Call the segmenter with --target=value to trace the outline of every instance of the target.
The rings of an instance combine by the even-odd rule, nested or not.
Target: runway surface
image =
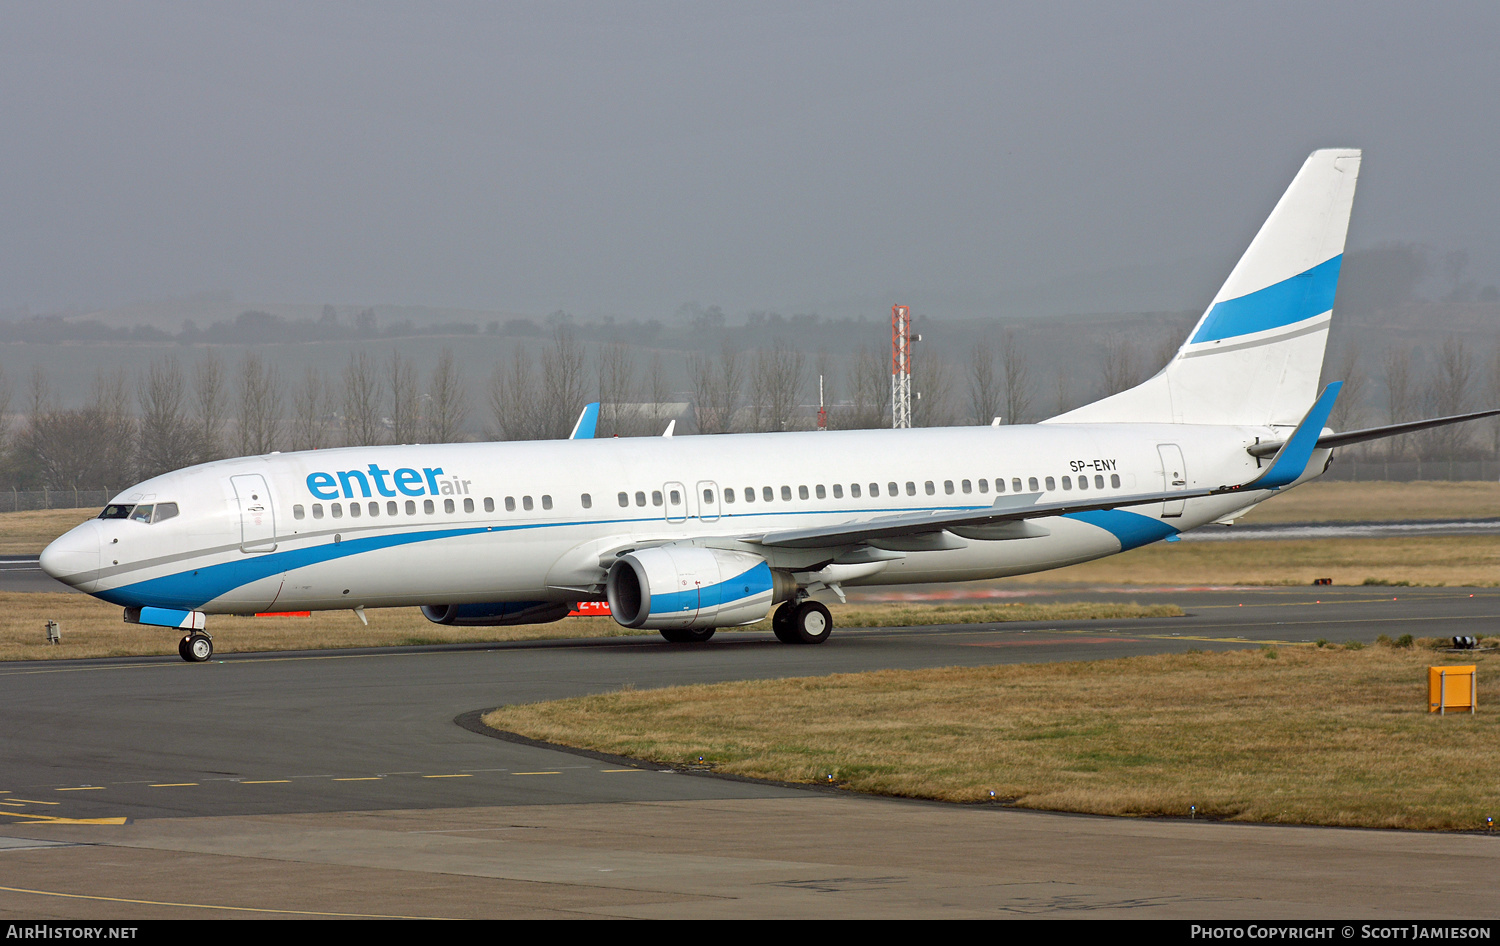
[[[1270,917],[1494,915],[1495,907],[1443,898],[1453,879],[1500,873],[1500,839],[1095,818],[893,801],[670,772],[497,739],[465,729],[458,718],[497,705],[636,687],[877,669],[1081,659],[1286,642],[1487,633],[1500,629],[1500,590],[1291,588],[1099,592],[1095,596],[1179,603],[1189,615],[1171,619],[838,631],[824,647],[788,647],[763,634],[720,634],[706,645],[668,645],[654,638],[225,657],[203,665],[150,657],[0,665],[0,917],[234,916],[231,910],[474,916],[1093,916]]]

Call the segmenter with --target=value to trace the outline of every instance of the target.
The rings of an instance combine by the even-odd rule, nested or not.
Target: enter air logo
[[[309,474],[306,479],[307,488],[314,497],[324,500],[367,498],[377,495],[393,498],[402,495],[412,497],[468,494],[471,481],[448,475],[439,467],[422,468],[420,472],[412,468],[385,470],[372,462],[365,471],[351,470],[334,473],[316,472]]]

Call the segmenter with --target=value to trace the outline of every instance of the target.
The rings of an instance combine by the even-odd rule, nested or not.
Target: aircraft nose
[[[39,558],[40,567],[48,576],[76,587],[96,580],[100,565],[102,543],[98,523],[92,521],[83,523],[56,539],[45,548]]]

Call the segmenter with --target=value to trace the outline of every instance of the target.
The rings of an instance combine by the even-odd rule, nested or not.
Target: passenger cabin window
[[[430,515],[435,514],[435,505],[433,500],[428,499],[423,502],[423,510],[425,514]]]
[[[679,490],[674,489],[669,491],[669,496],[671,504],[675,506],[680,505],[682,502],[681,494]]]
[[[618,492],[617,497],[618,503],[620,507],[624,508],[628,506],[629,502],[628,494],[625,492]]]
[[[586,509],[590,509],[592,506],[591,494],[584,493],[580,496],[582,508]]]
[[[644,491],[637,491],[635,494],[635,505],[638,507],[644,507],[646,504],[646,497]]]
[[[507,496],[504,502],[506,511],[511,512],[515,511],[516,507],[515,497]]]
[[[1118,474],[1111,474],[1110,481],[1111,488],[1120,488],[1121,484],[1120,478]]]
[[[850,494],[852,498],[861,498],[861,486],[857,482],[850,485]]]
[[[416,504],[414,500],[405,500],[404,511],[406,515],[416,515]],[[487,499],[486,502],[492,505],[492,501]]]
[[[293,513],[294,519],[301,520],[305,518],[305,507],[299,504],[294,504],[293,509]]]
[[[373,500],[368,503],[368,512],[371,517],[377,517],[380,513],[380,505],[378,501],[373,501]]]
[[[1096,489],[1104,489],[1104,478],[1102,474],[1100,475],[1095,475],[1094,480],[1094,485]]]
[[[970,494],[972,491],[972,482],[966,479],[961,481],[961,489],[964,494]]]
[[[752,487],[746,487],[744,490],[744,501],[753,503],[755,500],[755,489]]]
[[[985,494],[989,492],[988,485],[988,480],[981,478],[978,482],[978,489],[981,494]],[[1000,479],[996,479],[996,492],[1003,492],[1004,488],[1004,481]]]
[[[780,487],[780,493],[782,501],[790,501],[792,497],[790,488],[787,484]]]
[[[494,512],[495,507],[493,497],[484,497],[484,512]],[[407,507],[412,507],[412,503],[408,500]]]
[[[652,505],[658,507],[663,506],[663,496],[660,490],[654,490],[651,495],[652,497]]]
[[[916,496],[916,487],[914,481],[907,481],[906,486],[906,494],[909,496]]]
[[[359,518],[361,515],[361,505],[357,502],[351,502],[349,505],[349,514],[351,518]]]
[[[703,494],[703,503],[711,505],[714,501],[714,497],[712,489],[704,489]]]
[[[312,517],[315,519],[322,519],[324,515],[324,510],[322,505],[316,503],[312,505]]]
[[[1087,490],[1089,483],[1087,474],[1078,477],[1078,488],[1081,490]]]
[[[553,502],[552,498],[549,494],[545,494],[541,497],[542,507],[545,510],[551,510],[553,507]]]
[[[1030,477],[1028,480],[1029,487],[1032,492],[1036,492],[1040,490],[1039,481],[1034,477]],[[1013,483],[1015,491],[1019,492],[1021,488],[1019,479],[1014,479]]]
[[[734,488],[724,490],[723,495],[723,500],[727,503],[734,503],[736,500],[736,496]]]
[[[332,503],[330,507],[331,516],[335,519],[340,519],[343,515],[342,503]]]
[[[463,504],[465,513],[473,513],[475,510],[475,505],[472,498],[465,498]]]
[[[444,500],[444,512],[447,514],[452,514],[456,511],[453,499],[449,498]]]
[[[805,500],[809,499],[809,491],[806,485],[799,485],[798,490],[798,495],[800,499]]]
[[[386,508],[387,515],[394,516],[398,515],[399,509],[398,503],[395,500],[387,501]]]
[[[924,488],[926,495],[935,495],[935,486],[933,481],[925,481]]]
[[[837,499],[843,498],[843,489],[842,484],[833,484],[832,490],[834,498]],[[820,485],[819,490],[819,495],[822,499],[822,488]]]
[[[1064,490],[1071,491],[1072,487],[1072,481],[1070,476],[1062,476],[1062,487]],[[1049,482],[1049,489],[1050,487],[1050,480]]]
[[[1053,477],[1049,476],[1045,478],[1046,489],[1050,491],[1056,489],[1055,481]]]
[[[897,482],[889,482],[887,485],[887,495],[894,497],[899,495],[899,488]]]
[[[762,487],[762,499],[767,502],[773,501],[774,495],[772,488],[768,486]]]
[[[534,507],[534,503],[532,497],[528,495],[522,497],[522,506],[524,511],[531,511]],[[450,512],[452,504],[450,499],[447,504]]]

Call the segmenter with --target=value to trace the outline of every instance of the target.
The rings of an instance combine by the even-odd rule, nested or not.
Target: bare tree
[[[1362,421],[1366,386],[1364,374],[1358,369],[1360,353],[1357,341],[1351,339],[1342,352],[1331,380],[1341,380],[1343,384],[1328,422],[1333,429],[1344,431],[1355,429]]]
[[[201,358],[194,367],[193,378],[193,394],[195,405],[195,417],[199,442],[198,454],[203,461],[219,459],[225,456],[224,437],[223,433],[227,416],[227,396],[225,390],[225,373],[223,363],[211,350]]]
[[[328,445],[328,421],[330,392],[317,366],[307,366],[302,383],[294,394],[290,434],[290,445],[293,450],[308,450],[319,449]]]
[[[1388,423],[1395,424],[1415,419],[1416,395],[1411,366],[1411,352],[1408,346],[1390,348],[1385,355],[1384,363],[1386,386],[1386,415]],[[1389,455],[1399,457],[1408,455],[1412,449],[1411,436],[1390,438],[1386,448]]]
[[[184,374],[175,356],[167,355],[153,359],[139,385],[137,394],[141,407],[138,470],[143,477],[151,477],[197,463],[202,440],[188,412],[188,392]]]
[[[390,421],[392,441],[399,444],[409,444],[418,441],[420,409],[416,368],[411,360],[402,358],[399,350],[393,350],[387,380],[392,395]]]
[[[241,366],[239,389],[238,444],[240,454],[246,456],[270,453],[279,447],[282,424],[280,380],[275,369],[263,363],[256,352],[247,352]]]
[[[1002,383],[995,364],[995,353],[988,339],[982,336],[971,349],[969,363],[969,397],[973,420],[977,424],[986,425],[1001,414]]]
[[[953,373],[946,361],[934,350],[928,349],[917,353],[912,362],[912,384],[914,393],[913,416],[913,425],[920,427],[950,426],[955,421],[952,400]]]
[[[460,438],[468,410],[467,392],[451,349],[444,348],[433,371],[428,390],[426,415],[424,419],[427,443],[448,443],[456,441]]]
[[[1100,378],[1103,389],[1102,396],[1108,396],[1132,388],[1143,380],[1141,376],[1140,360],[1134,340],[1127,335],[1113,334],[1105,339],[1103,346],[1103,360]]]
[[[863,346],[856,353],[850,379],[850,410],[841,425],[853,429],[870,429],[889,425],[889,412],[891,397],[891,380],[889,359],[872,346]]]
[[[489,400],[498,439],[515,441],[541,439],[545,436],[542,412],[542,396],[533,363],[524,345],[513,348],[510,370],[506,371],[497,366],[491,378]]]
[[[651,403],[650,434],[655,435],[664,432],[664,423],[667,419],[665,406],[669,401],[672,395],[661,353],[654,351],[647,375],[647,387],[648,397]]]
[[[744,360],[741,353],[726,342],[721,348],[717,364],[707,353],[695,352],[689,356],[689,370],[695,423],[700,434],[726,433],[734,429],[744,371]]]
[[[361,349],[351,353],[349,362],[345,369],[343,383],[344,437],[346,444],[355,446],[374,445],[383,441],[380,406],[383,394],[382,383],[367,352]]]
[[[600,437],[635,436],[640,432],[642,418],[630,413],[629,405],[636,400],[634,385],[634,366],[629,347],[617,341],[607,344],[599,353],[598,375],[598,399],[601,406],[596,435]]]
[[[1004,379],[1004,393],[1005,397],[1004,414],[1006,422],[1012,424],[1022,423],[1030,408],[1029,369],[1013,331],[1008,328],[1002,337],[1001,354],[1001,363]]]
[[[547,439],[564,439],[568,437],[586,401],[586,363],[584,350],[571,329],[565,324],[559,324],[554,330],[552,340],[542,355],[542,376],[544,429],[541,436]]]
[[[1454,335],[1448,335],[1437,353],[1434,374],[1428,385],[1426,401],[1430,412],[1436,417],[1463,413],[1468,408],[1472,369],[1470,359],[1461,339]],[[1457,458],[1470,450],[1470,432],[1467,425],[1449,425],[1422,432],[1421,436],[1425,455],[1434,458]]]
[[[87,405],[81,410],[59,410],[53,405],[44,373],[34,369],[32,384],[32,408],[20,447],[27,465],[34,469],[45,486],[56,489],[97,489],[115,487],[137,480],[134,464],[135,422],[129,411],[128,387],[123,372],[98,372]]]
[[[770,349],[762,349],[757,352],[751,386],[756,429],[764,431],[783,431],[792,429],[805,377],[805,355],[778,338]]]

